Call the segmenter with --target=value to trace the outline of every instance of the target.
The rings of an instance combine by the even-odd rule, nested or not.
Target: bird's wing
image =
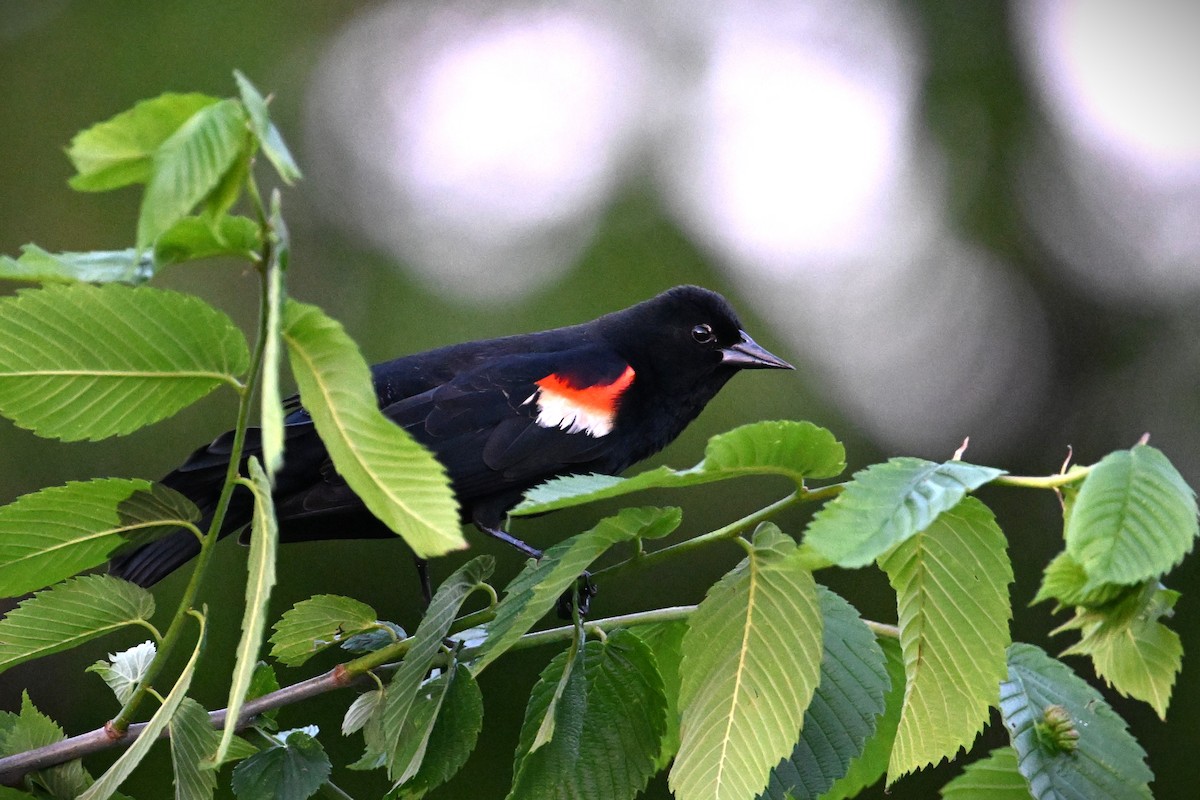
[[[482,361],[459,372],[446,382],[383,406],[382,412],[434,452],[450,476],[461,501],[526,487],[573,465],[599,459],[607,450],[619,399],[633,382],[633,369],[616,355],[594,347],[568,352],[513,355]],[[277,478],[276,505],[280,521],[298,520],[354,508],[362,504],[335,469],[302,408],[287,417],[289,440],[285,466]]]
[[[573,351],[510,356],[485,363],[462,372],[444,385],[385,407],[382,411],[434,451],[451,475],[459,495],[478,496],[531,483],[571,465],[594,460],[606,451],[620,399],[635,378],[632,368],[616,355],[600,348],[582,348]]]

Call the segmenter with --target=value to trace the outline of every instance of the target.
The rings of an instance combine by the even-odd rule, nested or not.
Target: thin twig
[[[130,746],[146,728],[146,722],[129,725],[125,735],[116,735],[108,725],[53,744],[0,759],[0,785],[16,786],[27,773],[74,760],[111,748]],[[243,706],[236,724],[238,730],[248,727],[260,714],[339,689],[357,685],[371,685],[371,673],[350,674],[344,663],[322,674],[247,701]],[[679,606],[615,616],[584,623],[585,629],[610,631],[619,627],[685,619],[696,610],[696,606]],[[573,634],[573,627],[569,625],[525,634],[508,649],[513,651],[569,640]],[[897,626],[865,620],[865,624],[878,636],[896,638],[899,634]],[[208,714],[214,729],[223,730],[228,710],[221,709]],[[474,650],[464,650],[461,656],[468,661]],[[161,732],[160,738],[169,738],[169,727]],[[478,613],[458,621],[477,620]]]

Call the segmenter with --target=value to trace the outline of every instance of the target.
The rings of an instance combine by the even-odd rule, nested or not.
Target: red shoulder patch
[[[605,384],[596,384],[580,387],[575,385],[570,378],[553,373],[535,382],[543,391],[553,394],[582,409],[594,413],[611,414],[615,412],[617,401],[633,382],[636,373],[631,366],[626,366],[625,370],[612,382]]]
[[[612,382],[579,386],[567,376],[553,373],[537,381],[538,391],[525,402],[532,402],[536,397],[538,410],[537,423],[543,427],[564,429],[569,433],[583,432],[592,437],[601,437],[612,431],[619,399],[633,382],[635,373],[632,367],[626,366],[625,370]]]

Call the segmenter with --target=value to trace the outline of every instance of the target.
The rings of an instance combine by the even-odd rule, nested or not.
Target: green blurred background
[[[773,418],[813,419],[845,441],[852,470],[896,454],[944,459],[970,434],[969,459],[1032,475],[1057,471],[1069,444],[1085,464],[1150,432],[1193,485],[1199,484],[1197,367],[1200,363],[1200,106],[1195,101],[1200,25],[1195,2],[1079,3],[656,2],[648,3],[217,2],[0,0],[0,253],[32,241],[50,250],[124,248],[132,242],[137,195],[91,196],[70,192],[64,147],[76,131],[167,89],[232,95],[234,67],[277,96],[271,108],[308,178],[283,196],[294,245],[289,290],[341,319],[373,362],[438,344],[578,322],[686,281],[725,292],[759,341],[799,366],[795,373],[741,376],[657,462],[687,467],[700,458],[706,438],[740,423]],[[45,486],[103,475],[157,477],[230,424],[233,401],[218,394],[172,419],[119,440],[66,446],[0,423],[0,502]],[[314,593],[347,593],[412,629],[419,599],[407,553],[399,542],[296,545],[283,550],[273,614]],[[1186,658],[1165,726],[1144,704],[1111,698],[1149,753],[1157,798],[1194,797],[1200,689],[1193,654],[1200,645],[1199,567],[1193,557],[1167,580],[1183,593],[1173,625],[1183,636]],[[476,755],[440,797],[504,797],[527,690],[552,651],[508,656],[485,673],[486,723]],[[107,691],[83,666],[134,641],[129,635],[13,670],[0,677],[0,708],[15,708],[22,687],[71,733],[94,728],[115,711]],[[1060,549],[1058,508],[1053,495],[984,491],[1009,537],[1016,571],[1014,637],[1042,644],[1056,622],[1045,607],[1028,608],[1044,564]],[[693,601],[741,555],[731,547],[601,587],[595,613],[606,615]],[[243,550],[230,542],[219,548],[209,602],[214,621],[197,698],[219,708],[240,620]],[[208,298],[248,329],[256,312],[255,281],[241,266],[208,263],[174,268],[155,282]],[[637,499],[685,506],[684,535],[700,532],[774,499],[784,487],[750,480],[731,488]],[[349,692],[284,711],[284,727],[316,723],[336,765],[357,759],[360,743],[337,734]],[[895,620],[885,579],[869,571],[821,576],[872,619]],[[518,523],[518,534],[539,545],[588,527],[605,507]],[[890,797],[929,797],[960,768],[946,765],[899,782]],[[170,766],[160,753],[126,787],[136,797],[160,797]],[[335,768],[334,780],[357,797],[381,796],[381,777]],[[516,572],[520,559],[475,537],[475,552],[496,552],[501,582]],[[179,597],[182,575],[155,589],[163,609]],[[290,683],[335,662],[329,657],[279,676]],[[1004,740],[992,729],[976,744],[980,753]],[[805,522],[799,511],[779,521],[795,533]],[[449,558],[435,565],[435,578],[457,565]],[[645,796],[667,797],[663,778]]]

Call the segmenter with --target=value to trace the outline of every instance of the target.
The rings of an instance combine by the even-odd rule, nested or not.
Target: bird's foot
[[[433,593],[428,568],[428,560],[414,557],[414,561],[418,574],[423,601],[424,608],[428,609],[432,599]]]
[[[598,590],[592,582],[590,573],[585,571],[577,580],[575,584],[559,597],[556,608],[558,617],[566,621],[574,619],[573,608],[577,608],[580,619],[589,615],[591,599],[596,596]]]
[[[584,617],[589,613],[591,600],[598,592],[591,580],[590,573],[585,571],[578,579],[573,587],[561,595],[557,603],[557,613],[560,619],[573,620],[572,608],[577,607],[580,618]],[[528,557],[541,561],[543,555],[542,551],[535,548],[498,527],[476,521],[475,524],[480,531],[489,536],[510,545]]]

